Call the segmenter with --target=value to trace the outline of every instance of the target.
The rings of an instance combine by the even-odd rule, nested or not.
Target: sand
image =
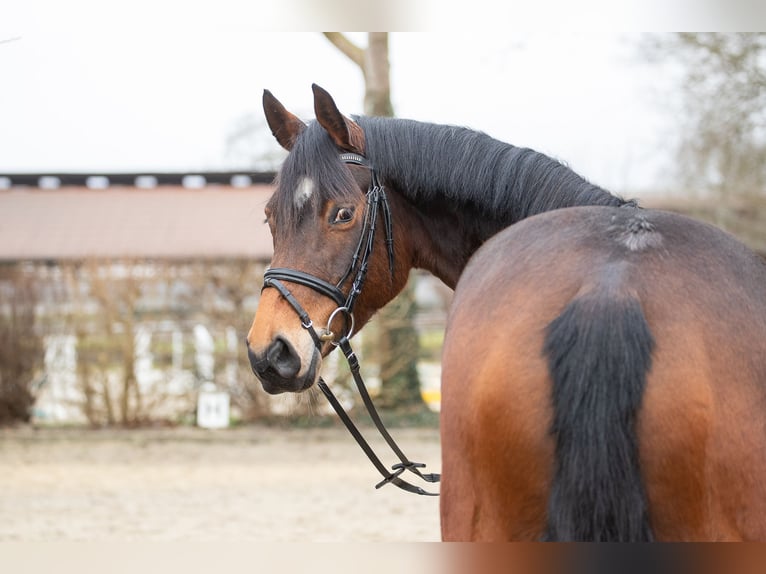
[[[214,541],[303,542],[326,541],[380,542],[439,541],[438,497],[415,496],[390,486],[374,490],[378,475],[344,428],[318,429],[282,429],[252,427],[212,431],[192,428],[146,430],[0,429],[0,541],[47,542],[72,541]],[[391,432],[411,458],[429,463],[428,471],[439,471],[439,438],[437,429],[395,429]]]

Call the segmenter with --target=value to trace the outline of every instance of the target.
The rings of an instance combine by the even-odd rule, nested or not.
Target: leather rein
[[[366,196],[367,201],[360,238],[348,270],[335,285],[305,272],[287,268],[270,268],[265,272],[263,288],[271,287],[276,289],[298,315],[302,326],[312,338],[318,351],[327,342],[340,348],[346,358],[352,375],[363,402],[376,428],[399,460],[390,470],[383,464],[321,376],[317,384],[345,426],[383,478],[374,488],[378,488],[390,483],[406,491],[422,495],[434,496],[438,495],[404,480],[401,476],[405,471],[411,472],[424,481],[431,483],[439,482],[440,474],[420,472],[427,465],[409,460],[386,429],[373,403],[360,372],[360,364],[350,344],[354,326],[353,309],[365,281],[372,252],[379,213],[382,213],[390,272],[394,270],[393,232],[390,209],[385,191],[371,165],[364,156],[352,153],[344,153],[339,156],[344,163],[362,166],[370,170],[371,180]],[[283,282],[296,283],[310,288],[333,300],[338,306],[329,316],[327,326],[317,332],[309,315]],[[338,314],[345,316],[347,329],[337,339],[331,328]],[[348,295],[343,294],[341,287],[355,272]]]

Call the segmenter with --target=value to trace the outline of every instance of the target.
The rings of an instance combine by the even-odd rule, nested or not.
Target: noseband
[[[270,268],[265,272],[263,288],[274,287],[299,316],[302,327],[308,331],[318,351],[327,342],[340,347],[349,364],[353,377],[366,408],[375,425],[400,462],[392,466],[392,472],[387,469],[374,452],[325,382],[320,377],[318,385],[344,424],[384,479],[375,488],[391,483],[409,492],[424,495],[435,495],[404,480],[399,475],[408,470],[427,482],[439,482],[439,474],[422,474],[419,469],[424,468],[424,464],[410,461],[404,454],[387,431],[374,406],[361,376],[359,362],[349,343],[354,327],[353,309],[366,279],[370,259],[373,250],[378,214],[382,212],[390,273],[393,278],[394,267],[393,232],[390,209],[385,191],[374,169],[364,156],[352,153],[344,153],[339,156],[344,163],[366,167],[370,170],[371,180],[366,196],[367,202],[359,241],[347,270],[336,284],[298,270],[286,268]],[[326,328],[316,331],[309,315],[285,285],[283,281],[299,284],[310,288],[333,300],[338,306],[329,316]],[[339,313],[347,318],[347,330],[337,338],[331,329],[334,320]],[[343,293],[342,287],[353,274],[353,279],[347,296]]]

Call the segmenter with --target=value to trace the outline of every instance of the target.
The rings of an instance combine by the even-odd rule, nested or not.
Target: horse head
[[[340,338],[362,327],[375,312],[393,298],[405,286],[410,267],[404,242],[398,236],[395,255],[392,244],[396,222],[391,220],[388,199],[377,181],[373,167],[366,162],[364,132],[358,123],[340,113],[332,97],[319,86],[313,85],[316,120],[307,124],[291,113],[268,91],[264,91],[263,102],[267,122],[277,141],[290,152],[277,177],[276,190],[266,206],[265,213],[273,238],[274,254],[254,320],[247,337],[248,352],[254,372],[268,393],[301,392],[317,382],[322,361]]]

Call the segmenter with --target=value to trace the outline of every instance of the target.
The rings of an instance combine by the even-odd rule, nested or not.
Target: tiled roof
[[[268,226],[264,224],[263,207],[274,189],[265,183],[242,188],[219,186],[190,189],[179,186],[163,186],[150,189],[139,189],[132,187],[115,187],[97,190],[84,187],[61,187],[57,189],[14,188],[0,190],[0,261],[19,260],[105,258],[148,258],[171,259],[206,258],[250,258],[267,261],[271,256],[272,244]]]

